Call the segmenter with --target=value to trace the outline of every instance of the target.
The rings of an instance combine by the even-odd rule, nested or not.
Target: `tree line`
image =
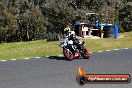
[[[132,29],[132,3],[128,0],[122,1],[124,0],[0,0],[0,42],[15,42],[26,41],[30,41],[38,39],[45,39],[47,35],[54,32],[58,33],[62,33],[65,26],[70,23],[73,24],[77,22],[86,22],[91,23],[95,22],[92,20],[97,20],[97,19],[101,22],[110,22],[114,20],[115,21],[120,25],[121,31],[131,31]],[[87,15],[85,14],[90,12],[94,12],[95,13],[102,14],[95,16],[91,15]]]

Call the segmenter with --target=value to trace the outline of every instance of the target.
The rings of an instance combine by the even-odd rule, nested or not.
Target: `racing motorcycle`
[[[76,38],[75,33],[76,32],[72,31],[68,33],[68,35],[63,37],[60,41],[60,45],[63,49],[63,53],[65,57],[69,60],[78,59],[79,57],[83,57],[85,59],[89,59],[90,58],[90,54],[84,46],[84,41],[81,41]]]

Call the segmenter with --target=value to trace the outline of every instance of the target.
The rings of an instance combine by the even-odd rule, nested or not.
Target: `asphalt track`
[[[132,75],[132,49],[124,49],[116,51],[112,51],[96,52],[92,53],[91,57],[89,60],[85,59],[78,59],[71,61],[66,61],[64,57],[57,57],[55,56],[47,58],[44,57],[39,59],[35,59],[23,60],[12,61],[0,62],[0,88],[132,88],[132,83],[128,84],[87,84],[83,86],[78,85],[76,82],[76,78],[77,70],[80,65],[86,70],[86,72],[92,74],[90,73],[100,74],[98,73],[105,74],[109,74],[113,73],[118,74],[123,74],[123,73]]]

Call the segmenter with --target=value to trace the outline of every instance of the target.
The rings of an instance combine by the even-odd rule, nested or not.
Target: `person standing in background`
[[[114,34],[114,38],[117,38],[118,36],[118,32],[119,28],[117,24],[115,23],[113,23]]]

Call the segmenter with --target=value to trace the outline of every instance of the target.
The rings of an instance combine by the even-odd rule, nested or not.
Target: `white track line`
[[[23,58],[27,60],[31,58]]]
[[[111,50],[104,50],[107,51],[113,51]]]
[[[58,55],[58,57],[64,57],[64,55]]]
[[[118,49],[112,49],[115,50],[120,50]]]
[[[34,57],[37,58],[42,58],[40,57]]]
[[[129,48],[125,48],[123,49],[127,49]]]
[[[0,60],[2,62],[8,61],[6,60]]]
[[[99,52],[104,52],[102,51],[96,51]]]
[[[47,58],[50,56],[45,56]]]
[[[16,59],[10,59],[13,61],[18,60]]]
[[[57,55],[60,56],[65,56],[63,55]]]

